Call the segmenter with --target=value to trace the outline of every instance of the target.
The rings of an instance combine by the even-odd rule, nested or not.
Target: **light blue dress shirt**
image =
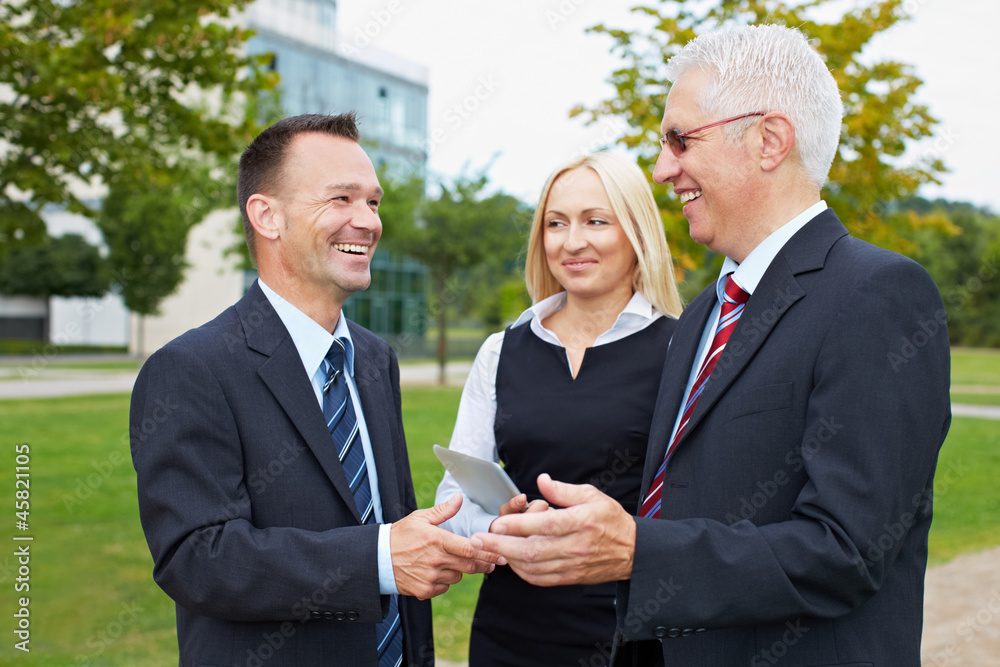
[[[378,551],[378,569],[381,594],[398,594],[393,571],[389,536],[392,523],[384,525],[378,481],[378,474],[354,376],[354,347],[345,318],[342,311],[333,334],[275,292],[258,278],[258,284],[288,331],[310,379],[320,410],[323,404],[323,386],[327,378],[322,365],[335,337],[341,337],[351,340],[350,352],[347,356],[345,368],[349,391],[355,410],[371,486],[375,518],[379,524]]]
[[[717,301],[709,317],[702,335],[697,354],[695,358],[696,362],[692,367],[681,404],[682,408],[686,405],[695,381],[709,350],[720,315],[726,279],[730,273],[737,284],[749,294],[753,294],[764,274],[776,256],[791,237],[816,216],[828,208],[827,204],[821,200],[773,232],[765,239],[739,264],[726,256],[716,285]],[[683,415],[683,408],[678,412],[669,442],[672,441]]]

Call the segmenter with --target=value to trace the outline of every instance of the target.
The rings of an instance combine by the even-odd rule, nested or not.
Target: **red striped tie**
[[[654,478],[640,510],[640,516],[645,517],[659,518],[662,496],[662,489],[667,461],[674,450],[693,412],[695,406],[715,365],[723,352],[750,295],[736,283],[731,274],[727,278],[718,325],[709,351],[693,385],[677,429],[669,444],[663,461]]]

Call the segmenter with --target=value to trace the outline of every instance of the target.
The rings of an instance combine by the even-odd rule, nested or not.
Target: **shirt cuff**
[[[482,513],[471,518],[470,525],[470,535],[477,533],[488,533],[492,522],[499,516],[486,513]],[[465,502],[471,502],[466,497]]]
[[[377,551],[380,594],[385,595],[397,595],[398,591],[395,580],[392,562],[390,543],[390,531],[392,524],[379,524],[378,548]]]

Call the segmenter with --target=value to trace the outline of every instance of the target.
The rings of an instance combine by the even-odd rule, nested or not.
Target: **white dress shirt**
[[[504,336],[502,331],[488,337],[477,354],[464,388],[449,448],[486,460],[499,462],[494,430],[497,405],[496,392],[496,377]],[[636,292],[611,327],[596,338],[594,347],[615,342],[644,329],[662,316],[641,293]],[[527,324],[540,340],[565,348],[555,333],[542,326],[542,320],[559,311],[566,305],[566,292],[560,292],[541,301],[522,313],[512,326],[517,327]],[[497,515],[489,514],[466,497],[458,514],[440,526],[456,534],[470,536],[476,532],[487,532],[491,523]],[[435,504],[445,502],[462,489],[447,471],[436,493]],[[572,367],[567,353],[567,367]]]
[[[731,274],[738,285],[752,296],[764,274],[778,253],[792,236],[816,216],[828,208],[826,202],[821,200],[773,232],[765,239],[739,264],[726,256],[716,285],[717,301],[709,317],[703,332],[696,357],[696,361],[691,370],[678,414],[670,438],[671,442],[678,428],[692,388],[711,346],[711,342],[720,316],[726,277]]]
[[[363,448],[371,487],[375,519],[379,523],[378,552],[378,569],[381,594],[398,594],[394,577],[389,539],[391,524],[384,524],[378,482],[378,474],[362,408],[354,378],[354,347],[346,321],[341,311],[334,333],[330,333],[314,320],[276,293],[258,278],[259,285],[289,333],[310,379],[319,407],[323,410],[323,386],[326,380],[326,374],[323,369],[323,362],[335,338],[342,337],[352,341],[352,352],[347,358],[344,370],[357,419],[359,434]],[[330,447],[334,446],[331,438]]]

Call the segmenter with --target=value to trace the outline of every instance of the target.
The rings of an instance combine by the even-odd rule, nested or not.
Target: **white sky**
[[[366,29],[373,46],[427,66],[430,80],[429,111],[430,167],[433,172],[453,177],[466,165],[477,171],[498,154],[489,173],[491,183],[533,204],[550,169],[573,155],[599,147],[622,133],[611,119],[589,127],[567,115],[575,104],[593,105],[613,92],[606,79],[620,61],[608,52],[611,42],[606,36],[586,33],[585,28],[600,22],[613,27],[635,26],[638,20],[627,11],[640,0],[509,0],[486,2],[463,0],[343,0],[338,3],[339,31],[352,43]],[[935,140],[915,149],[914,154],[938,150],[951,171],[943,176],[943,186],[927,186],[919,194],[973,202],[1000,212],[1000,89],[997,85],[1000,60],[996,29],[1000,22],[1000,3],[995,0],[904,0],[913,17],[876,38],[870,54],[913,65],[924,83],[917,96],[941,122]]]

